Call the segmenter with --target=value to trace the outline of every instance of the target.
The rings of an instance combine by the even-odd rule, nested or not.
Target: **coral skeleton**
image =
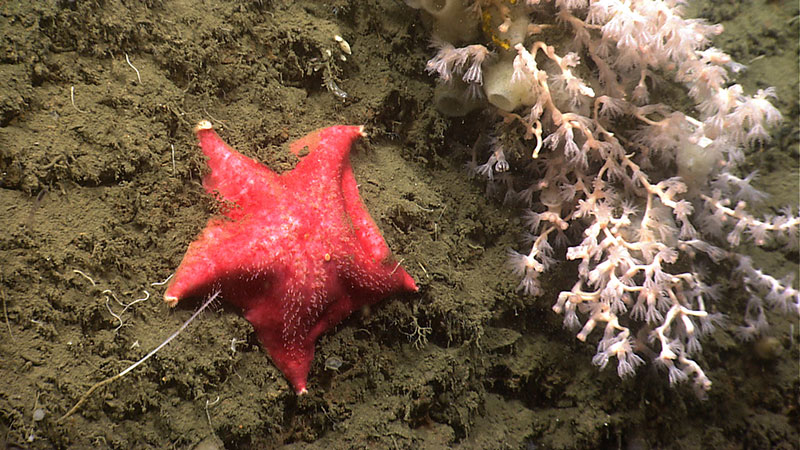
[[[474,169],[494,183],[497,171],[514,177],[503,181],[506,197],[528,207],[523,217],[528,232],[525,251],[509,250],[510,269],[520,280],[518,290],[532,296],[549,295],[541,282],[541,275],[565,260],[577,261],[577,277],[571,289],[559,293],[552,310],[564,316],[564,323],[584,342],[597,331],[597,352],[592,362],[602,369],[615,360],[619,377],[630,376],[644,361],[641,355],[655,354],[655,362],[665,368],[670,384],[691,380],[700,395],[712,385],[699,361],[702,340],[728,312],[720,302],[719,287],[710,283],[703,264],[724,264],[732,268],[731,280],[747,295],[738,336],[750,340],[768,329],[767,312],[800,316],[800,295],[792,279],[778,279],[760,270],[738,248],[746,241],[756,246],[781,245],[797,252],[799,220],[795,205],[762,219],[749,211],[765,197],[750,184],[756,175],[739,173],[746,150],[769,139],[768,129],[782,119],[770,100],[775,94],[771,87],[750,95],[730,80],[744,68],[724,52],[708,45],[723,27],[684,17],[680,0],[529,0],[525,2],[492,0],[438,2],[439,11],[425,2],[414,2],[432,16],[435,53],[426,70],[447,84],[459,77],[468,85],[481,86],[497,120],[489,160]],[[444,10],[458,13],[461,35],[447,30],[455,21],[444,18]],[[668,88],[686,93],[677,99],[659,94]]]

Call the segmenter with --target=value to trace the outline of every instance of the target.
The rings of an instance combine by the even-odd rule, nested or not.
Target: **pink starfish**
[[[267,167],[237,152],[223,142],[206,120],[194,128],[211,171],[204,179],[204,189],[222,201],[235,203],[236,207],[224,209],[226,218],[212,218],[198,239],[190,245],[163,298],[173,307],[180,299],[206,295],[220,288],[224,300],[240,308],[244,316],[254,327],[274,362],[292,384],[298,394],[304,393],[317,338],[356,310],[375,303],[393,293],[418,291],[414,280],[394,259],[380,232],[360,199],[349,159],[350,147],[357,138],[364,135],[362,126],[336,126],[315,131],[291,145],[291,151],[298,155],[306,147],[309,152],[291,171],[278,175]]]

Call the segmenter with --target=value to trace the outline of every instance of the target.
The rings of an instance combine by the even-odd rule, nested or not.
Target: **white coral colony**
[[[683,18],[680,1],[636,0],[536,0],[518,1],[406,0],[411,7],[422,9],[431,27],[436,52],[425,68],[439,79],[435,103],[446,115],[462,115],[486,105],[499,116],[494,143],[489,161],[476,169],[491,179],[495,171],[514,170],[510,153],[536,159],[536,164],[520,164],[506,196],[530,207],[525,216],[531,244],[524,252],[510,251],[512,272],[521,278],[519,290],[531,295],[541,295],[540,274],[554,267],[559,258],[580,262],[573,288],[560,293],[553,307],[582,341],[601,329],[594,363],[602,368],[615,358],[619,376],[631,375],[644,360],[634,352],[637,344],[655,346],[656,362],[665,367],[671,384],[691,379],[700,394],[712,384],[695,357],[701,350],[700,339],[712,330],[724,307],[718,301],[718,292],[699,268],[703,262],[734,261],[736,278],[749,298],[739,336],[748,340],[766,331],[768,309],[795,317],[800,313],[800,294],[791,280],[779,280],[756,267],[736,249],[745,240],[759,246],[777,242],[797,250],[799,218],[791,208],[762,219],[748,212],[748,205],[764,197],[749,184],[754,175],[741,176],[738,169],[750,145],[768,139],[768,129],[782,118],[769,101],[775,91],[766,88],[751,96],[729,79],[743,68],[720,50],[708,46],[710,38],[722,32],[721,26]],[[652,101],[652,94],[667,77],[682,85],[697,114],[693,116]],[[651,330],[648,342],[635,342],[640,330]],[[515,134],[508,131],[512,123],[520,127]]]

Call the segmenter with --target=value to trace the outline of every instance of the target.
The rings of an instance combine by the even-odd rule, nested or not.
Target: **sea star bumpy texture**
[[[238,307],[257,332],[262,344],[298,394],[304,393],[317,337],[363,306],[370,305],[393,293],[418,291],[414,280],[394,259],[379,230],[361,201],[349,159],[351,144],[364,133],[361,126],[336,126],[318,130],[292,144],[291,151],[297,154],[307,148],[309,152],[292,171],[279,175],[263,165],[237,152],[223,142],[207,120],[198,124],[195,130],[211,171],[204,179],[204,188],[226,205],[234,203],[236,207],[224,209],[225,218],[212,218],[198,239],[191,244],[163,298],[173,307],[182,298],[203,296],[219,289],[224,300]]]

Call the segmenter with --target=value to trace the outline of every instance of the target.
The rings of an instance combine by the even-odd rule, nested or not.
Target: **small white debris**
[[[342,52],[347,55],[351,55],[351,49],[349,43],[343,39],[340,35],[336,35],[335,34],[334,39],[339,45]]]

